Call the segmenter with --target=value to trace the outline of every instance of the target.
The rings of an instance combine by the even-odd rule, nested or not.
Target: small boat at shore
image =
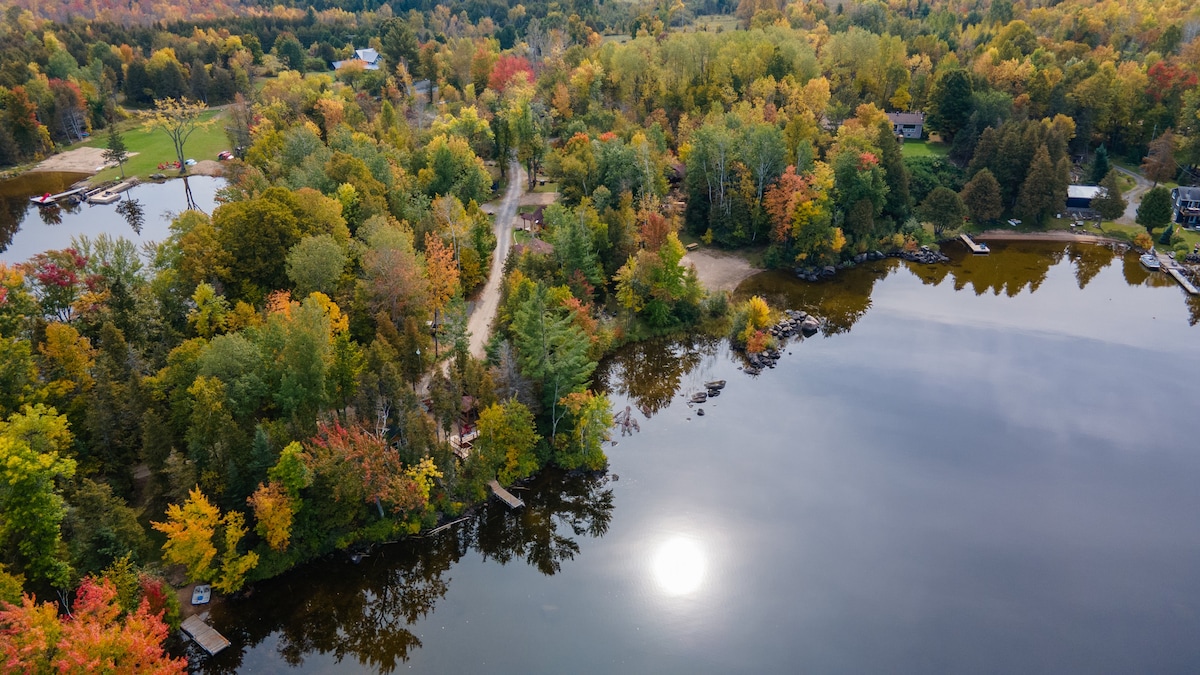
[[[194,605],[206,604],[210,602],[211,596],[211,586],[208,584],[200,584],[195,586],[192,592],[191,604]]]
[[[1141,255],[1139,259],[1141,264],[1148,269],[1153,271],[1157,271],[1161,269],[1161,263],[1157,256],[1154,247],[1148,252]]]

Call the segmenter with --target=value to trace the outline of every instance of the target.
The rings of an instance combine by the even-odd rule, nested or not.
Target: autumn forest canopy
[[[740,305],[705,290],[683,261],[685,241],[760,250],[767,265],[791,269],[833,265],[874,250],[914,249],[964,225],[1018,218],[1038,227],[1063,209],[1069,183],[1103,184],[1120,201],[1113,163],[1139,164],[1153,181],[1189,184],[1200,178],[1200,6],[1181,0],[964,0],[521,3],[490,0],[337,2],[22,0],[0,5],[0,166],[25,166],[90,135],[116,134],[184,106],[221,108],[216,120],[236,150],[212,214],[189,210],[174,217],[168,238],[143,249],[108,235],[77,240],[0,270],[0,588],[3,657],[48,662],[86,649],[46,602],[75,589],[79,614],[112,632],[143,636],[121,648],[150,661],[172,615],[162,579],[210,582],[228,594],[334,550],[414,534],[459,515],[485,497],[489,480],[510,484],[551,465],[571,471],[601,471],[612,412],[591,379],[598,360],[622,343],[677,331],[722,330],[751,352],[769,347],[770,308],[758,298]],[[511,183],[559,193],[504,262],[497,314],[480,354],[472,349],[466,320],[499,251],[491,208]],[[943,153],[906,153],[886,113],[918,112]],[[21,625],[42,625],[42,644],[20,644]],[[479,434],[469,453],[450,443],[470,430]],[[355,50],[374,50],[379,62],[357,60]]]

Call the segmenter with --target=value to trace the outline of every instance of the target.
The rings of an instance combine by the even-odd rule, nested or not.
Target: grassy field
[[[729,14],[711,14],[709,15],[698,15],[694,20],[686,29],[692,31],[717,32],[730,31],[738,30],[738,19],[735,15]]]
[[[121,131],[129,153],[139,153],[125,162],[125,175],[144,178],[159,171],[158,164],[175,160],[174,148],[170,138],[163,132],[148,133],[135,121]],[[223,127],[224,111],[210,111],[201,116],[204,121],[213,120],[207,127],[196,130],[190,137],[184,147],[186,158],[216,160],[220,151],[229,149],[229,143]],[[82,146],[104,148],[107,144],[107,131],[101,131]],[[118,178],[120,174],[119,168],[110,168],[97,174],[93,180],[100,181]],[[161,172],[170,174],[170,170]]]
[[[926,141],[906,140],[902,146],[902,155],[905,157],[922,157],[926,156],[943,157],[947,155],[950,149],[949,145],[942,143],[938,143]]]

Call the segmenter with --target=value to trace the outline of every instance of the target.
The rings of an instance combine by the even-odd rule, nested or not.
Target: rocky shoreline
[[[889,257],[902,259],[911,262],[923,264],[932,264],[947,263],[950,259],[943,254],[925,245],[915,251],[893,251],[886,254],[877,250],[856,255],[851,259],[843,262],[838,265],[828,265],[821,267],[797,267],[794,271],[798,278],[812,282],[829,279],[835,276],[837,271],[854,267],[865,262],[882,260]]]

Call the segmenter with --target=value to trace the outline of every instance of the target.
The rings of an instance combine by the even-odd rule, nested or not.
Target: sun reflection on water
[[[654,578],[664,593],[673,596],[685,595],[695,592],[703,583],[706,571],[706,558],[703,550],[695,541],[684,537],[674,537],[664,542],[655,553],[652,564]]]

